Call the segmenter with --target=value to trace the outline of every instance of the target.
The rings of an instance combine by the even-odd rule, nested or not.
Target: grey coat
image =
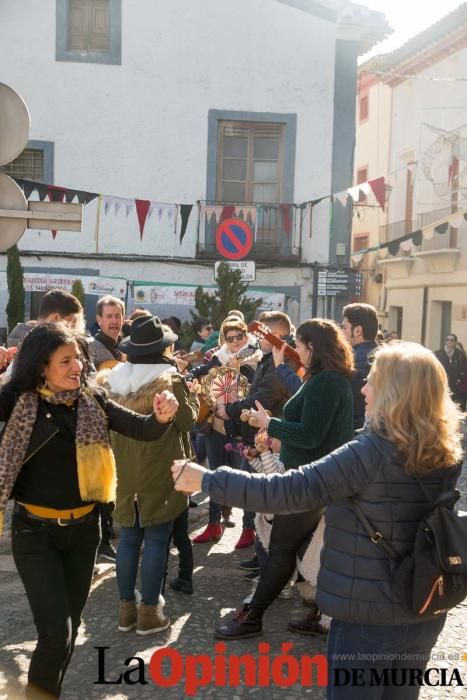
[[[380,548],[371,541],[354,512],[349,497],[353,496],[371,522],[402,556],[411,551],[419,521],[430,508],[416,479],[406,472],[391,443],[373,433],[365,433],[316,462],[283,475],[250,475],[223,467],[204,476],[203,488],[214,502],[240,507],[249,512],[288,513],[313,510],[326,506],[326,526],[318,584],[317,602],[322,612],[341,621],[352,623],[394,625],[419,622],[417,618],[404,609],[394,589],[392,575],[395,565]],[[434,498],[444,488],[453,488],[460,472],[460,466],[431,472],[423,480]]]

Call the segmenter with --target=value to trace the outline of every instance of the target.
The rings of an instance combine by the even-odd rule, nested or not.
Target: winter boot
[[[240,537],[238,541],[235,546],[235,549],[242,549],[250,546],[254,544],[255,538],[255,530],[252,528],[244,528]]]
[[[209,523],[203,532],[192,540],[194,544],[195,543],[206,543],[219,540],[222,536],[223,532],[222,525],[218,524]]]
[[[131,601],[121,600],[120,602],[118,630],[122,632],[127,632],[131,630],[136,626],[137,619],[137,615],[136,600]]]

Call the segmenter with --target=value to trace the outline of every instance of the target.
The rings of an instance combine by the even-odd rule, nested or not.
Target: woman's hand
[[[221,419],[224,420],[228,420],[229,418],[225,408],[225,405],[221,403],[217,404],[216,403],[215,415]]]
[[[240,361],[237,357],[233,358],[228,362],[226,366],[237,371],[238,373],[240,370]]]
[[[155,394],[153,402],[153,408],[156,419],[159,423],[166,423],[173,419],[179,407],[179,404],[175,396],[167,390],[165,390],[160,394]]]
[[[175,460],[171,468],[172,474],[174,481],[174,486],[175,490],[180,491],[188,495],[200,491],[202,486],[202,482],[204,475],[208,470],[198,465],[187,460]]]
[[[251,417],[254,421],[255,426],[267,430],[271,417],[259,402],[255,400],[257,411],[252,408],[250,409]]]
[[[274,364],[276,368],[280,365],[284,363],[285,357],[285,351],[287,346],[287,342],[282,344],[281,348],[276,348],[274,345],[272,348],[272,352]]]

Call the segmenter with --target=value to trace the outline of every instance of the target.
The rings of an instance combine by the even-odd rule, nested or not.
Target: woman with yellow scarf
[[[164,434],[178,407],[178,402],[170,392],[155,395],[152,414],[144,416],[118,406],[92,385],[88,377],[85,341],[61,323],[46,323],[36,327],[27,335],[17,356],[11,378],[0,390],[0,420],[7,422],[0,445],[0,528],[7,500],[11,497],[15,500],[12,522],[12,549],[14,559],[31,607],[38,633],[38,642],[31,658],[26,698],[58,698],[66,669],[70,661],[82,614],[89,592],[100,533],[97,504],[115,500],[116,479],[115,462],[109,438],[109,429],[138,440],[157,440]]]

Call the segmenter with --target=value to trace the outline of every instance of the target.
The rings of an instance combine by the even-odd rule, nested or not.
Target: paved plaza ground
[[[168,589],[166,593],[166,610],[172,621],[172,627],[162,634],[140,637],[133,632],[124,634],[117,631],[117,612],[118,602],[114,566],[102,563],[85,611],[84,622],[64,685],[62,696],[65,700],[116,700],[163,697],[167,700],[180,700],[187,696],[183,680],[173,688],[163,689],[155,686],[149,674],[148,664],[153,652],[168,645],[183,656],[204,654],[214,658],[213,628],[220,615],[224,615],[235,609],[252,587],[238,567],[239,561],[250,556],[252,548],[237,553],[233,548],[240,532],[238,527],[226,530],[219,544],[195,545],[195,592],[193,596],[184,595]],[[23,697],[27,669],[36,634],[28,604],[11,557],[9,535],[7,531],[0,544],[0,699],[18,700]],[[287,621],[292,616],[302,616],[306,611],[296,590],[291,600],[277,600],[264,616],[264,636],[228,643],[226,653],[259,657],[258,644],[263,641],[269,643],[271,659],[280,654],[282,643],[290,642],[293,646],[290,653],[297,658],[325,653],[325,642],[320,639],[293,634],[287,630]],[[444,630],[434,651],[433,667],[451,669],[458,668],[467,683],[467,603],[451,612]],[[211,685],[201,689],[192,697],[215,700],[240,700],[251,696],[255,700],[312,698],[317,700],[325,697],[324,688],[306,687],[298,683],[289,688],[245,686],[222,688]],[[123,662],[130,657],[137,656],[145,661],[146,685],[94,684],[98,679],[98,651],[95,647],[105,647],[105,680],[114,681],[129,668]],[[420,694],[421,700],[440,699],[465,696],[465,688],[424,687]],[[198,509],[190,509],[191,529],[197,532],[206,522],[207,508],[204,500]],[[462,509],[467,510],[467,475],[464,469]],[[177,556],[170,558],[171,577],[176,574]],[[241,523],[240,512],[234,511],[236,522]],[[129,680],[137,680],[134,672]]]

